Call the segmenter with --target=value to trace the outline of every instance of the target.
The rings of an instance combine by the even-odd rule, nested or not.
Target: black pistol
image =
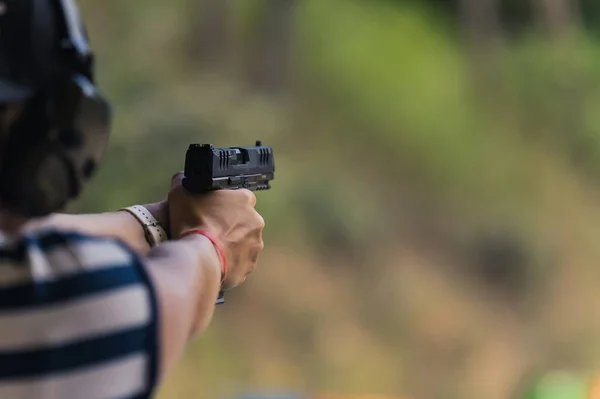
[[[257,140],[255,146],[247,147],[216,148],[210,144],[191,144],[186,153],[184,176],[182,183],[183,187],[191,194],[201,194],[212,190],[227,189],[246,189],[254,191],[271,189],[270,183],[274,178],[275,167],[272,148],[264,146]],[[224,294],[221,290],[216,304],[224,303]]]

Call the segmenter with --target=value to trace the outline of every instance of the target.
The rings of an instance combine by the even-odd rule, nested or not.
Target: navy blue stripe
[[[93,242],[91,241],[101,242],[106,239],[90,236],[88,236],[73,232],[60,232],[52,230],[25,234],[13,243],[0,248],[0,260],[23,261],[26,257],[28,247],[37,247],[44,251],[48,251],[60,246],[67,246],[84,242]]]
[[[25,259],[27,251],[27,246],[24,241],[20,241],[9,247],[4,247],[0,248],[0,260],[11,261],[16,263]]]
[[[148,331],[146,352],[149,356],[148,361],[147,379],[148,383],[147,390],[139,398],[150,398],[158,383],[158,375],[160,363],[159,351],[158,350],[161,346],[160,342],[159,327],[159,311],[158,302],[154,286],[140,258],[123,243],[119,241],[121,247],[132,254],[136,268],[140,277],[146,284],[149,293],[151,316]]]
[[[43,252],[54,248],[58,246],[62,246],[91,241],[101,241],[102,239],[70,232],[46,231],[37,235],[25,236],[25,239],[31,244],[35,243]]]
[[[39,376],[47,376],[52,373],[65,372],[100,364],[142,351],[146,351],[149,345],[148,340],[148,326],[133,329],[98,338],[90,339],[63,346],[36,350],[12,352],[0,352],[0,379],[31,378]]]
[[[30,282],[26,284],[4,288],[0,288],[0,312],[6,310],[12,311],[32,307],[53,305],[95,294],[139,283],[140,278],[136,269],[130,264],[116,265],[106,269],[87,271],[63,278],[59,280],[44,282]]]
[[[74,232],[62,232],[52,230],[50,231],[45,231],[29,235],[25,234],[24,239],[30,244],[35,243],[41,250],[46,251],[62,245],[68,245],[87,242],[102,242],[109,241],[105,238],[97,237],[85,235]]]

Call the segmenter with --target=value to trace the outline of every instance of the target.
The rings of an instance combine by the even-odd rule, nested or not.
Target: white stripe
[[[27,258],[23,262],[17,263],[7,261],[0,263],[0,287],[26,283],[33,280],[37,282],[51,281],[86,270],[97,270],[117,265],[129,264],[132,259],[132,255],[111,241],[86,241],[73,243],[67,246],[59,246],[47,252],[43,252],[37,247],[32,246],[28,249]]]
[[[35,398],[58,399],[76,398],[95,399],[120,398],[139,395],[147,385],[146,373],[148,360],[144,354],[137,354],[122,359],[91,368],[79,370],[75,372],[63,373],[40,379],[30,379],[4,383],[0,382],[0,398]]]
[[[11,351],[57,345],[74,340],[84,339],[129,328],[140,326],[148,322],[150,318],[149,294],[143,286],[139,285],[116,290],[110,293],[102,293],[57,306],[45,307],[27,311],[20,310],[7,314],[6,312],[0,313],[0,350]]]
[[[83,269],[92,270],[113,266],[117,264],[131,263],[132,255],[111,241],[94,241],[75,242],[68,246],[61,246],[45,253],[41,253],[52,266],[50,273],[39,277],[43,278],[52,279],[75,273]]]

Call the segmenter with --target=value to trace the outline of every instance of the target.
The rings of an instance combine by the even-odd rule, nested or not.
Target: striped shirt
[[[113,239],[93,237],[70,232],[44,231],[24,235],[17,238],[0,240],[0,398],[89,399],[138,399],[150,397],[156,383],[158,342],[156,298],[151,284],[137,256],[123,244]]]

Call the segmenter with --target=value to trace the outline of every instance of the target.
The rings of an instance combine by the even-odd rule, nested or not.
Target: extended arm
[[[184,350],[191,336],[204,330],[208,327],[215,308],[215,299],[218,294],[221,276],[221,265],[216,251],[211,242],[203,236],[193,235],[177,241],[171,241],[155,248],[149,252],[145,265],[157,293],[159,309],[161,357],[160,376],[164,376],[169,373]]]
[[[49,227],[53,229],[71,230],[90,235],[118,238],[136,251],[152,283],[158,304],[159,318],[160,360],[159,379],[169,373],[182,354],[190,338],[208,327],[213,314],[222,276],[221,264],[217,252],[212,244],[206,237],[196,234],[174,241],[170,241],[151,249],[145,239],[143,228],[139,221],[128,212],[110,212],[98,214],[72,215],[66,214],[54,214],[43,220],[27,226],[31,230]],[[165,202],[144,206],[162,223],[168,225],[168,210]]]
[[[120,211],[118,212],[110,212],[95,214],[79,214],[77,215],[56,213],[42,219],[31,222],[26,226],[26,230],[31,230],[50,227],[55,229],[72,230],[89,235],[110,237],[120,239],[137,252],[141,254],[147,254],[150,249],[150,247],[145,237],[145,233],[141,224],[134,216],[127,212]],[[166,201],[144,205],[160,223],[165,228],[169,227],[168,214],[168,206]]]

